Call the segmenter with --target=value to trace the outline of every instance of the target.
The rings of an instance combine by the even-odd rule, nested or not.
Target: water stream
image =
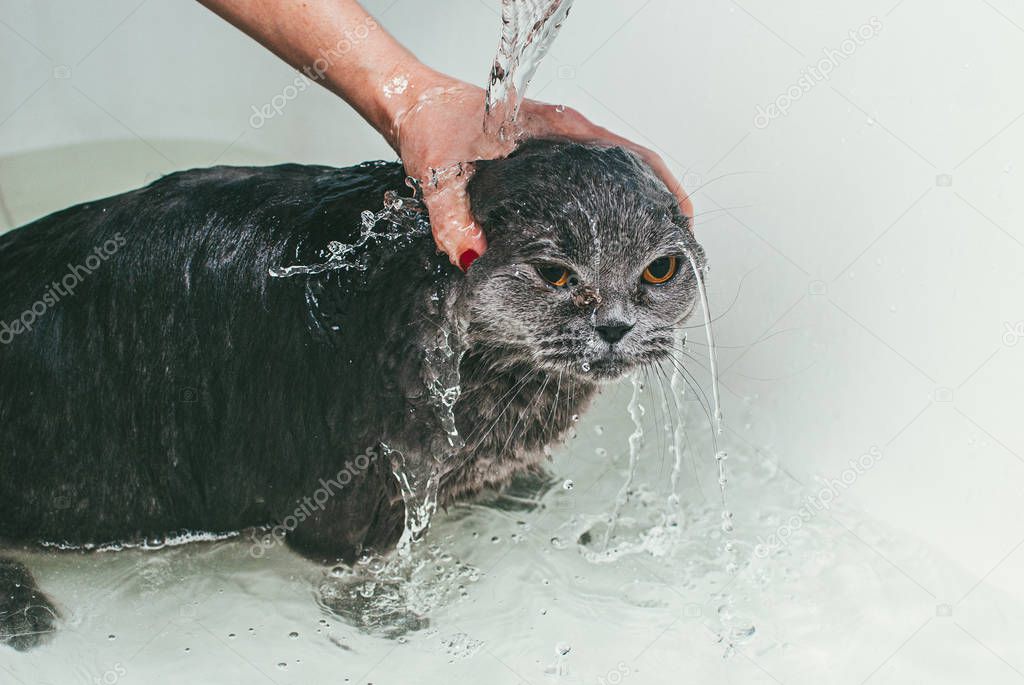
[[[502,27],[499,46],[493,61],[486,94],[484,131],[503,140],[516,138],[515,122],[529,83],[569,14],[573,0],[502,0],[501,15]]]

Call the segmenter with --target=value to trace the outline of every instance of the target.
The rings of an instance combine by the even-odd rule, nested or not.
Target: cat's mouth
[[[645,350],[639,353],[620,352],[614,348],[601,355],[587,360],[580,365],[581,375],[591,380],[606,383],[618,380],[637,368],[651,363],[656,364],[669,358],[669,351],[658,349]]]
[[[617,355],[611,355],[585,362],[582,367],[586,375],[600,381],[609,382],[620,378],[633,368],[634,364],[625,356],[616,354]]]

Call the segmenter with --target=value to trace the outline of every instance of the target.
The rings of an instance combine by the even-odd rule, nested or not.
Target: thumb
[[[433,235],[438,248],[449,256],[450,261],[464,270],[468,269],[469,265],[486,250],[486,241],[472,214],[466,190],[466,183],[461,179],[455,179],[437,188],[425,189],[424,200],[430,217]]]

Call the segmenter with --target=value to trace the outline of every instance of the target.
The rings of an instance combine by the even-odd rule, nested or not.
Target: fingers
[[[424,192],[424,199],[430,216],[433,235],[438,247],[449,256],[451,262],[465,271],[473,261],[485,251],[487,244],[482,232],[474,220],[466,191],[466,182],[462,179],[455,179],[437,188],[427,188]]]
[[[689,195],[683,187],[681,182],[676,179],[660,155],[646,148],[630,144],[629,147],[639,154],[665,184],[670,191],[676,196],[682,212],[687,218],[692,219],[694,215],[692,202]]]
[[[548,135],[553,134],[583,143],[595,143],[620,146],[634,151],[647,163],[677,199],[682,213],[691,220],[694,214],[691,198],[660,156],[654,151],[639,145],[589,121],[584,115],[571,108],[562,108],[536,103],[540,110],[533,109],[529,127],[531,135]]]

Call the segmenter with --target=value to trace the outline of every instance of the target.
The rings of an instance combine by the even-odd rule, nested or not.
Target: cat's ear
[[[489,160],[477,160],[474,164],[474,173],[469,182],[467,189],[474,218],[486,230],[488,222],[493,223],[499,220],[502,212],[507,213],[507,204],[510,199],[535,196],[544,184],[553,182],[566,183],[565,175],[555,170],[566,166],[572,149],[575,145],[564,140],[541,138],[534,138],[524,142],[507,157]]]

